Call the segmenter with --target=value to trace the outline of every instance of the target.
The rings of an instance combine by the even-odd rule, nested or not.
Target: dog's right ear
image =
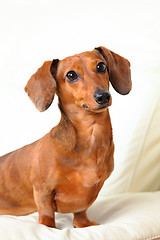
[[[49,108],[54,98],[55,93],[56,89],[56,82],[55,78],[58,64],[59,60],[57,58],[56,60],[43,62],[44,63],[41,68],[38,69],[36,73],[32,75],[27,84],[25,88],[25,90],[32,101],[35,105],[38,110],[42,112]]]

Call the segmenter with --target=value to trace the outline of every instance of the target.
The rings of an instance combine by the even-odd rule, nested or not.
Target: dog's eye
[[[74,71],[69,71],[66,76],[68,81],[70,82],[74,82],[78,80],[78,76],[76,72]]]
[[[105,73],[106,71],[106,66],[103,62],[99,62],[97,65],[97,72],[100,73]]]

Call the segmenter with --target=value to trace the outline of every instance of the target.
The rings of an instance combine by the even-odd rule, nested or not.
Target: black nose
[[[109,103],[110,99],[110,95],[108,91],[106,90],[99,90],[95,92],[94,97],[94,98],[97,103],[102,105],[103,104]]]

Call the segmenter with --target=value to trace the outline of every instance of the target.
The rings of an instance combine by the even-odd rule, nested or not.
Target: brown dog
[[[73,225],[76,227],[84,227],[97,224],[87,218],[86,211],[90,205],[94,202],[104,182],[110,175],[113,170],[114,164],[113,158],[114,148],[111,123],[108,108],[111,104],[111,96],[109,92],[109,80],[117,92],[121,94],[126,94],[130,92],[131,88],[130,63],[124,58],[112,52],[104,47],[99,47],[90,52],[86,52],[69,57],[59,61],[58,59],[45,62],[41,68],[31,77],[27,84],[25,89],[31,99],[40,112],[46,110],[51,104],[56,93],[59,99],[59,106],[61,113],[61,122],[43,137],[37,141],[20,149],[3,156],[0,159],[0,214],[4,214],[23,215],[38,211],[39,215],[39,223],[55,228],[54,212],[69,213],[74,213],[74,218]]]

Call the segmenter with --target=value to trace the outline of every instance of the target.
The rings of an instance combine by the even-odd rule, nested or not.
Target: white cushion
[[[4,240],[9,240],[13,239],[20,240],[25,239],[38,240],[51,240],[56,239],[75,240],[105,240],[138,240],[142,239],[146,240],[157,239],[160,237],[160,208],[159,206],[160,192],[153,193],[131,193],[119,195],[108,198],[100,198],[92,205],[88,211],[88,215],[90,219],[95,221],[101,225],[92,227],[80,229],[81,228],[74,229],[72,225],[73,214],[56,214],[56,221],[58,229],[53,229],[37,223],[37,213],[26,216],[17,217],[15,216],[0,216],[0,238]]]

